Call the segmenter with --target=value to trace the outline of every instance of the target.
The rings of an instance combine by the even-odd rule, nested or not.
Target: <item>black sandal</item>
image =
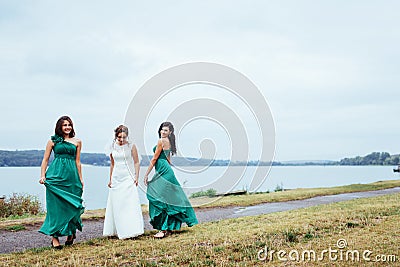
[[[65,244],[67,246],[73,245],[74,241],[74,240],[76,237],[76,235],[74,234],[72,235],[67,237],[67,241],[66,239]],[[71,240],[68,240],[69,239]]]
[[[54,249],[58,250],[62,249],[62,245],[60,245],[54,246],[53,241],[52,239],[51,241],[51,247]]]

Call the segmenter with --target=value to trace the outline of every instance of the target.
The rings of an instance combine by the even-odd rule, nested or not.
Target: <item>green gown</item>
[[[187,197],[183,191],[170,165],[167,160],[170,150],[163,150],[155,164],[155,173],[151,181],[148,182],[147,195],[149,202],[149,209],[150,223],[155,229],[162,230],[179,230],[182,223],[185,223],[190,227],[198,223],[195,213]],[[156,147],[154,147],[153,152],[155,152]]]
[[[82,231],[82,222],[80,217],[84,210],[82,196],[83,191],[76,163],[76,153],[77,149],[75,145],[69,142],[64,141],[62,137],[55,135],[50,138],[54,143],[53,152],[54,150],[54,159],[47,170],[45,183],[46,189],[46,200],[47,212],[45,220],[39,232],[47,235],[56,237],[72,235],[76,233],[76,230]]]

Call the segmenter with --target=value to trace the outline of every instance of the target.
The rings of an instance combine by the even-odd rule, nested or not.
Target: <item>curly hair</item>
[[[114,131],[115,135],[115,139],[117,138],[120,133],[125,133],[128,137],[129,133],[128,129],[127,127],[123,125],[119,125]]]

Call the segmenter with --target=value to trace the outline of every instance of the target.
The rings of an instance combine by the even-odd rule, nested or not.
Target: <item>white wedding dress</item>
[[[134,171],[133,160],[131,154],[131,149],[128,144],[121,146],[115,143],[111,152],[114,160],[114,166],[112,175],[111,186],[109,192],[103,230],[103,236],[118,236],[119,239],[124,239],[134,237],[144,233],[144,228],[142,212],[140,204],[137,186],[134,183]]]

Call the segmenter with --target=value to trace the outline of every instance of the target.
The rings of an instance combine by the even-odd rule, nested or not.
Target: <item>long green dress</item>
[[[54,159],[47,170],[45,183],[46,189],[46,200],[47,212],[45,220],[39,231],[44,234],[55,237],[66,236],[75,234],[77,229],[82,232],[82,222],[80,217],[84,210],[82,196],[83,191],[76,163],[76,155],[77,149],[75,145],[69,142],[64,141],[62,137],[56,135],[51,137],[54,144],[53,150],[54,152]]]
[[[147,197],[149,201],[149,209],[150,223],[155,229],[162,230],[179,230],[182,223],[185,223],[190,227],[198,223],[195,213],[187,197],[183,191],[170,165],[167,160],[170,150],[163,150],[155,164],[155,173],[151,181],[149,181],[147,191]],[[154,147],[152,152],[155,152],[156,147]]]

